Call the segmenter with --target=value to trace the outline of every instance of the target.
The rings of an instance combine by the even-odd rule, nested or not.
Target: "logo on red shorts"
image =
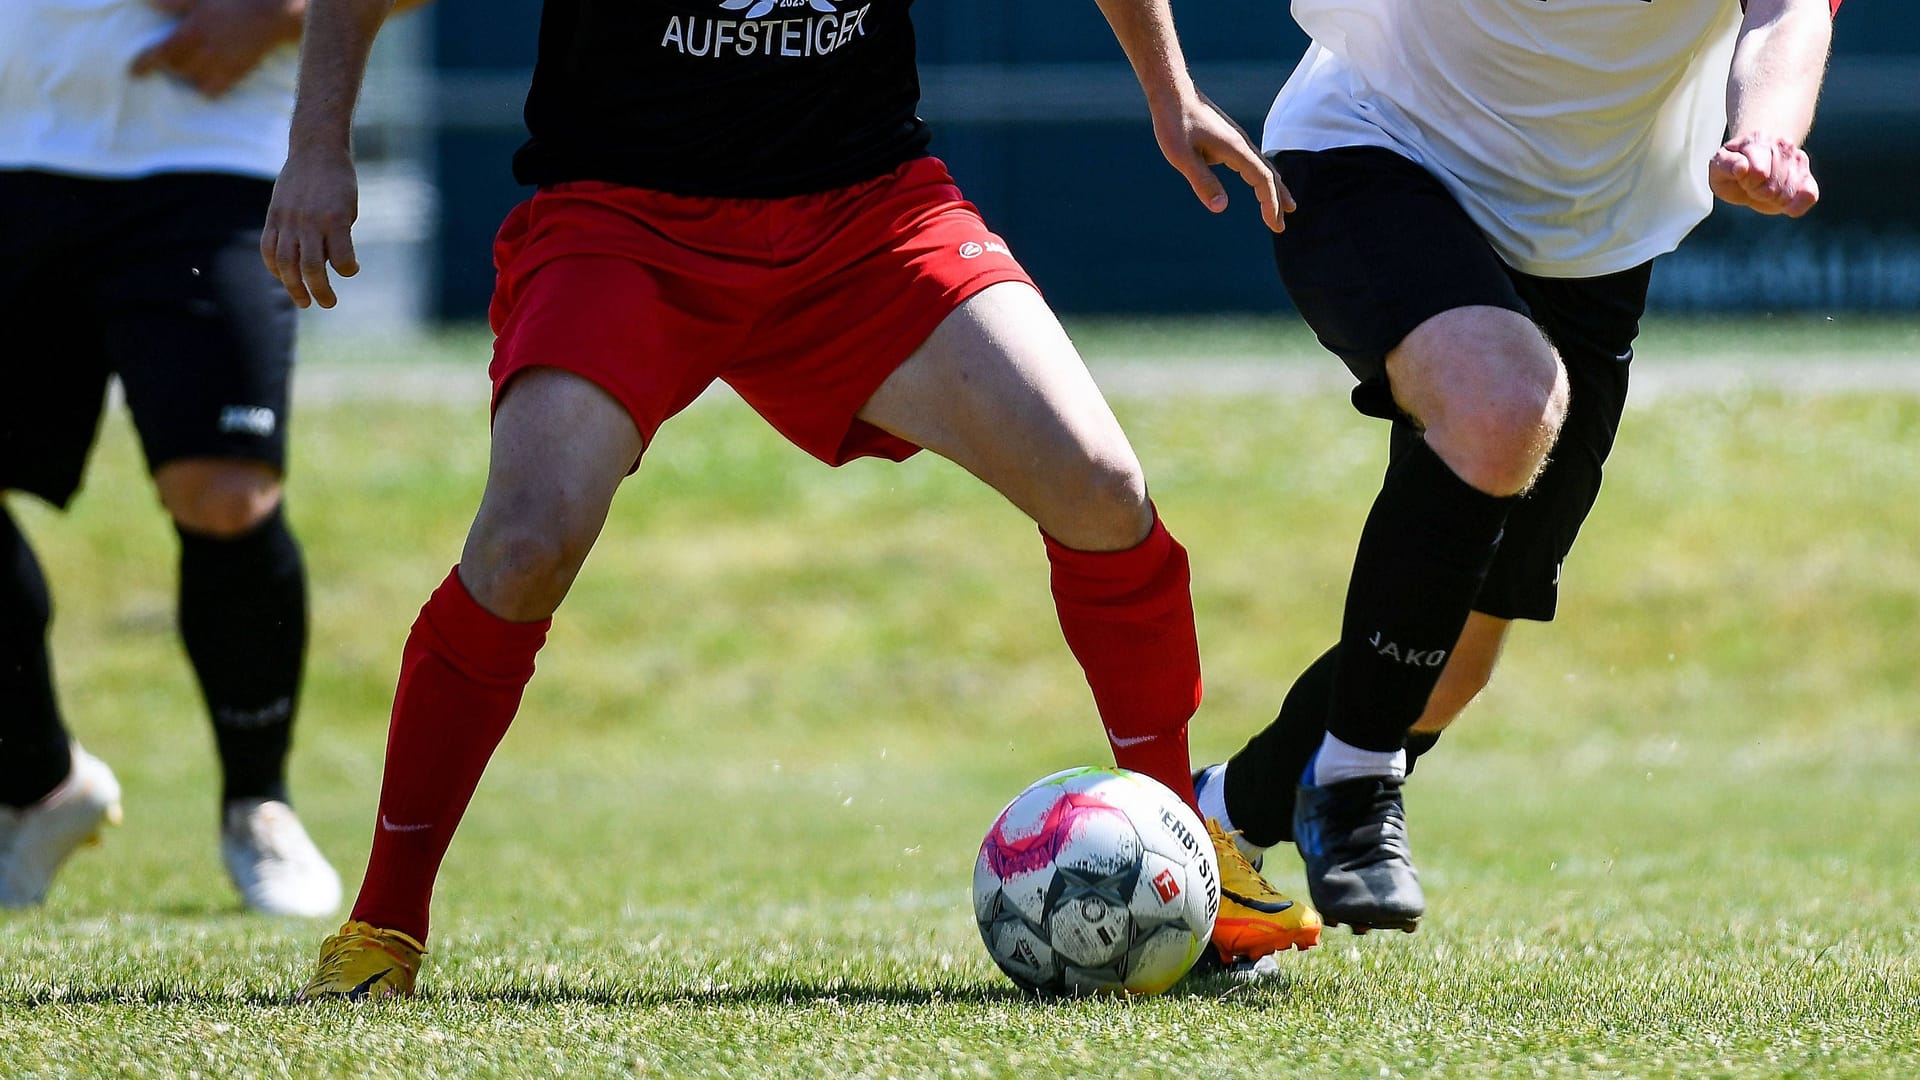
[[[1010,255],[1010,250],[1003,244],[994,240],[989,240],[984,243],[970,241],[962,243],[957,249],[957,253],[961,258],[970,260],[987,253],[995,253],[1005,255]]]
[[[1181,894],[1180,886],[1170,870],[1164,869],[1152,879],[1151,883],[1163,903],[1170,903]]]

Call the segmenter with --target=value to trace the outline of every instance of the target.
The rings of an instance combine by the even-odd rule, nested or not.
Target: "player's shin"
[[[1462,480],[1421,440],[1414,440],[1392,464],[1362,532],[1349,586],[1338,657],[1334,667],[1328,723],[1329,738],[1366,754],[1393,755],[1401,751],[1407,734],[1424,709],[1465,624],[1490,567],[1513,499],[1487,495]]]
[[[1186,728],[1201,699],[1201,677],[1187,554],[1156,516],[1150,534],[1138,546],[1117,552],[1082,552],[1045,537],[1052,572],[1052,589],[1064,637],[1084,671],[1119,766],[1144,773],[1166,785],[1191,806],[1195,806]]]
[[[550,621],[511,623],[487,612],[468,593],[455,568],[423,607],[405,646],[393,710],[373,847],[366,876],[351,919],[404,934],[422,943],[427,939],[429,902],[438,868],[490,757],[510,725],[534,668],[534,656],[544,643]]]
[[[290,742],[308,635],[307,587],[301,550],[286,524],[283,509],[277,506],[265,520],[238,537],[215,537],[180,529],[179,628],[212,718],[224,781],[223,803],[243,799],[286,800],[284,765]]]

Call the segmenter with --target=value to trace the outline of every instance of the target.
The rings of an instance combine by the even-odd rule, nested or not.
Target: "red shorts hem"
[[[921,448],[857,419],[873,392],[967,299],[995,283],[1032,280],[959,193],[939,160],[924,157],[876,179],[831,192],[774,200],[702,199],[603,184],[565,185],[543,190],[509,214],[496,243],[497,284],[491,319],[497,336],[492,374],[496,404],[509,381],[527,368],[543,366],[574,372],[601,387],[626,408],[648,447],[665,421],[686,407],[716,379],[723,380],[790,441],[832,466],[866,455],[901,461]]]

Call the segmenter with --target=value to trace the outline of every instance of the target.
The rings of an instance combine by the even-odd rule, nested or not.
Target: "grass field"
[[[1035,531],[959,471],[936,460],[827,470],[777,440],[735,400],[705,401],[667,427],[558,622],[520,717],[490,771],[442,874],[423,998],[357,1009],[285,1007],[326,927],[242,916],[217,864],[211,743],[171,622],[172,543],[123,420],[106,432],[88,490],[66,518],[18,504],[55,585],[57,670],[75,732],[119,771],[127,824],[72,863],[43,911],[0,916],[0,1077],[441,1076],[1916,1076],[1920,1058],[1920,395],[1873,390],[1802,396],[1743,382],[1734,389],[1662,393],[1631,411],[1600,507],[1569,567],[1559,622],[1517,631],[1499,680],[1420,769],[1409,808],[1432,913],[1419,935],[1332,936],[1267,983],[1192,982],[1159,999],[1028,1003],[989,965],[965,900],[974,846],[999,805],[1035,776],[1106,753],[1083,683],[1057,635]],[[472,334],[425,349],[458,392],[443,402],[318,393],[297,413],[290,503],[316,582],[313,652],[293,781],[303,816],[353,887],[364,864],[396,657],[414,610],[453,560],[485,472],[484,375]],[[1192,551],[1209,696],[1193,731],[1202,761],[1236,750],[1334,630],[1352,542],[1383,461],[1383,431],[1345,408],[1339,388],[1220,395],[1173,364],[1156,391],[1117,398],[1169,522]],[[1089,325],[1078,333],[1096,362],[1258,357],[1270,324]],[[1763,326],[1771,364],[1920,363],[1920,326]],[[1666,323],[1647,334],[1639,370],[1732,352],[1747,326]],[[309,368],[375,383],[415,351],[311,349]],[[1269,864],[1282,889],[1298,889],[1298,864],[1283,850]],[[1320,364],[1296,333],[1282,333],[1284,363]]]

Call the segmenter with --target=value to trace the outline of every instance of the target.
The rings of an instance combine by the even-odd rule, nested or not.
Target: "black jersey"
[[[919,92],[909,0],[545,0],[537,63],[524,114],[532,138],[514,156],[515,175],[522,183],[539,185],[578,180],[607,181],[679,194],[730,197],[777,197],[822,191],[877,176],[925,153],[929,133],[916,114]]]

